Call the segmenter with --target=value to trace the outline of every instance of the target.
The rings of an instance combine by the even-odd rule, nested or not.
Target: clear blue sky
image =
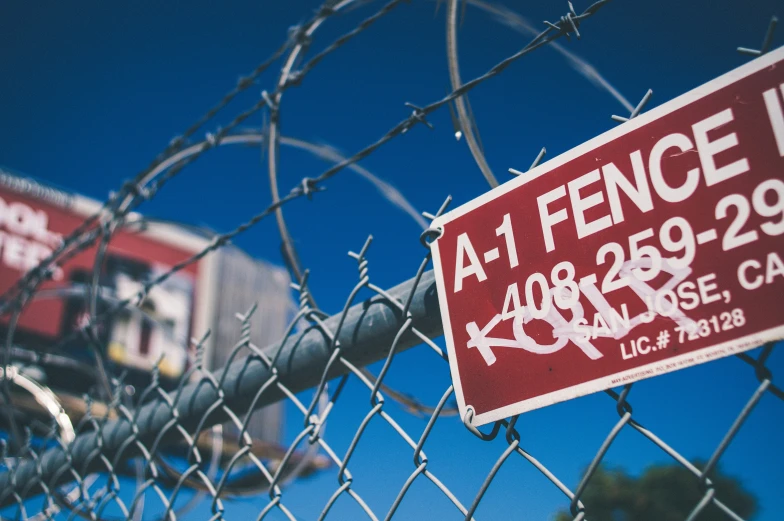
[[[0,164],[101,200],[139,170],[286,38],[287,28],[310,18],[318,3],[313,1],[255,2],[84,2],[3,2],[0,6]],[[427,104],[445,95],[448,86],[443,5],[435,17],[435,2],[411,0],[324,61],[282,99],[282,130],[284,135],[329,144],[350,155],[375,140],[411,112],[403,103]],[[759,47],[771,14],[784,15],[781,2],[648,1],[616,0],[580,28],[584,39],[561,43],[588,61],[633,104],[651,87],[653,107],[747,61],[734,47]],[[503,182],[508,167],[526,169],[543,145],[551,158],[614,126],[610,114],[627,114],[618,101],[577,74],[559,54],[548,48],[537,50],[470,94],[491,168]],[[287,216],[304,264],[312,269],[312,290],[324,311],[337,312],[356,280],[356,265],[345,253],[360,248],[369,232],[376,237],[369,255],[372,281],[385,288],[412,277],[423,254],[416,222],[383,200],[368,183],[347,170],[328,182],[326,192],[287,206]],[[636,418],[689,458],[708,458],[756,386],[753,371],[737,358],[730,358],[636,384],[630,396]],[[258,149],[228,147],[211,152],[186,170],[141,210],[150,215],[228,230],[266,206],[271,198]],[[448,193],[460,205],[488,189],[465,144],[456,140],[445,108],[429,118],[436,128],[418,127],[384,147],[361,164],[398,188],[418,210],[435,211]],[[524,415],[518,423],[523,445],[573,488],[617,418],[612,400],[600,393]],[[725,471],[740,477],[761,501],[760,521],[777,519],[783,475],[781,437],[784,403],[766,395],[721,461]],[[427,450],[431,469],[468,506],[505,442],[484,443],[474,438],[454,418],[440,419]],[[355,489],[382,517],[413,467],[411,452],[389,428],[374,419],[351,463]],[[504,466],[476,514],[479,519],[544,519],[569,502],[531,466],[515,456]],[[470,5],[459,36],[463,80],[472,79],[529,40]],[[386,382],[433,404],[449,384],[448,367],[424,348],[399,355]],[[341,457],[369,406],[366,393],[355,380],[345,391],[327,428],[327,438]],[[302,519],[313,519],[338,485],[334,469],[286,489],[283,501]],[[648,464],[669,462],[667,456],[638,434],[626,428],[604,460],[638,474]],[[395,519],[460,519],[456,510],[425,480],[416,483]],[[304,176],[317,177],[327,164],[286,147],[281,151],[280,182],[284,193]],[[254,255],[280,263],[278,235],[271,219],[246,232],[236,243]],[[329,20],[317,34],[313,50],[319,50],[382,4],[373,1],[352,12]],[[275,67],[200,133],[211,131],[257,101],[261,89],[272,90],[277,79]],[[537,25],[566,13],[566,1],[507,5]],[[426,423],[389,404],[389,410],[416,439]],[[234,517],[253,518],[265,502],[262,498],[230,504]],[[357,507],[344,497],[337,503],[332,519],[360,519]],[[302,421],[291,407],[286,435],[292,439]],[[780,348],[769,359],[774,375],[784,369]],[[246,125],[259,127],[262,118],[257,114]],[[782,27],[773,45],[784,43]],[[577,1],[578,13],[588,4]]]

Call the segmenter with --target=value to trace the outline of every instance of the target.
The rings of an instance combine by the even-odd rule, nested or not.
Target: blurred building
[[[258,306],[252,318],[250,334],[251,340],[257,347],[263,347],[281,338],[296,309],[295,304],[291,297],[289,272],[252,258],[237,248],[224,248],[217,260],[217,276],[214,280],[220,283],[220,290],[214,290],[216,310],[213,330],[214,334],[211,362],[212,367],[218,368],[226,365],[232,349],[240,339],[240,330],[237,318],[230,310],[248,310],[254,303]],[[252,436],[267,440],[279,440],[282,435],[282,407],[277,404],[253,415],[249,431]],[[246,356],[251,353],[246,350],[240,356]]]
[[[281,338],[295,310],[288,273],[282,268],[252,257],[230,244],[194,263],[152,288],[138,307],[129,306],[99,324],[95,341],[111,376],[126,375],[125,382],[138,390],[150,382],[152,368],[158,361],[163,385],[173,389],[194,360],[191,339],[212,330],[205,344],[205,369],[222,368],[240,337],[240,322],[235,316],[258,304],[251,326],[251,341],[262,348]],[[96,247],[92,247],[57,267],[52,280],[43,283],[21,315],[14,336],[12,359],[69,403],[86,392],[95,393],[101,382],[87,339],[77,331],[89,318],[89,292],[95,272]],[[25,273],[53,252],[67,235],[100,208],[100,202],[48,186],[0,166],[0,293],[4,293]],[[121,300],[136,295],[147,283],[209,245],[215,234],[208,230],[131,214],[112,237],[98,274],[97,313],[104,312]],[[276,404],[254,415],[249,433],[255,438],[278,444],[282,435],[282,406]],[[6,330],[9,317],[0,320],[0,329]],[[247,349],[238,356],[248,356]]]

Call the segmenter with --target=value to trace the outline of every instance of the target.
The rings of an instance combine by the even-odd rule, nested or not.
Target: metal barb
[[[369,235],[360,251],[361,252],[357,254],[352,251],[347,252],[349,256],[355,259],[359,262],[363,261],[371,243],[373,239],[373,235]]]
[[[742,47],[738,47],[737,51],[742,54],[753,56],[761,56],[769,51],[772,43],[773,37],[778,20],[777,16],[775,15],[771,17],[761,48],[758,50]]]
[[[544,22],[547,26],[563,35],[568,39],[572,32],[578,40],[582,38],[578,28],[580,24],[578,15],[577,15],[571,2],[568,2],[569,12],[565,15],[560,17],[559,21],[555,23],[550,22],[545,20]]]
[[[410,118],[415,121],[425,124],[429,129],[434,129],[433,125],[426,119],[426,114],[423,108],[417,106],[409,102],[405,102],[405,106],[413,109]],[[403,129],[403,132],[406,132],[410,127]]]
[[[537,167],[546,154],[546,148],[542,146],[542,148],[536,157],[527,171],[525,172],[520,171],[513,168],[509,168],[508,172],[513,175],[518,176],[531,171],[532,170]]]
[[[546,153],[546,149],[547,148],[543,147],[542,148],[532,163],[528,170],[530,171],[531,170],[538,166],[542,159],[545,157]]]
[[[267,106],[272,112],[277,112],[278,108],[277,104],[266,90],[262,90],[260,94],[262,99],[263,99]]]
[[[626,122],[638,116],[647,104],[651,97],[653,93],[652,89],[649,89],[631,113],[628,118],[620,116],[614,115],[611,116],[611,119],[620,123]]]

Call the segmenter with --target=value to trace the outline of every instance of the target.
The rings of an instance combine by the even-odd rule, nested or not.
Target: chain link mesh
[[[409,104],[411,114],[369,145],[347,158],[331,155],[334,165],[316,177],[306,177],[281,198],[274,188],[272,204],[233,230],[216,236],[206,248],[150,281],[134,296],[103,307],[97,281],[112,234],[130,225],[130,213],[210,149],[235,142],[254,142],[269,147],[270,176],[277,188],[275,148],[282,142],[276,127],[285,90],[303,84],[308,74],[327,57],[402,3],[392,0],[294,70],[298,58],[307,50],[318,27],[355,1],[327,1],[308,22],[290,29],[288,40],[182,134],[171,141],[146,169],[125,184],[63,242],[60,247],[3,295],[0,310],[8,320],[2,389],[3,409],[20,448],[5,447],[5,468],[0,475],[0,504],[7,516],[35,521],[46,519],[139,520],[147,503],[159,502],[154,518],[174,521],[198,505],[202,516],[214,520],[225,518],[225,499],[252,493],[259,507],[257,519],[296,519],[284,486],[300,473],[304,460],[317,453],[337,471],[334,491],[324,505],[319,519],[328,518],[336,502],[350,500],[371,520],[392,519],[416,482],[429,481],[454,508],[438,518],[472,518],[503,465],[515,455],[534,468],[565,496],[564,503],[576,521],[590,516],[580,498],[620,431],[633,429],[692,473],[705,494],[687,519],[695,519],[711,502],[733,519],[741,519],[717,495],[709,475],[765,393],[784,399],[766,364],[774,345],[766,345],[757,357],[738,355],[759,384],[701,470],[634,417],[631,402],[632,385],[605,392],[619,415],[577,486],[570,489],[546,464],[524,448],[516,417],[497,422],[483,433],[464,418],[462,425],[476,437],[476,443],[498,443],[498,456],[475,495],[459,499],[425,454],[438,418],[457,413],[450,404],[454,388],[447,386],[436,406],[428,407],[383,385],[397,354],[415,344],[423,345],[448,368],[446,353],[431,339],[441,334],[438,308],[421,303],[434,291],[427,246],[433,232],[427,228],[420,239],[426,250],[413,279],[389,292],[371,282],[368,255],[372,237],[351,257],[357,262],[358,278],[340,314],[330,317],[317,308],[308,286],[308,271],[301,269],[283,217],[283,208],[294,199],[313,196],[333,177],[420,123],[428,126],[427,115],[455,101],[461,129],[472,129],[465,94],[529,53],[562,37],[580,36],[581,26],[607,2],[600,0],[578,15],[573,8],[533,36],[528,44],[480,76],[461,84],[457,70],[452,75],[452,92],[423,108]],[[101,411],[88,396],[86,411],[69,436],[56,421],[35,426],[45,436],[33,436],[29,427],[15,426],[13,389],[20,375],[12,373],[10,360],[18,318],[57,266],[90,247],[98,248],[90,290],[89,318],[73,335],[90,345],[100,365],[97,326],[126,308],[139,306],[152,289],[273,214],[277,218],[286,260],[295,276],[300,306],[280,343],[262,348],[251,343],[250,329],[255,307],[237,315],[241,336],[222,371],[206,372],[203,362],[205,336],[194,342],[195,359],[176,389],[165,390],[156,373],[134,408],[123,394],[123,383],[99,368],[108,405]],[[368,427],[379,422],[391,429],[408,449],[412,462],[403,485],[356,482],[350,464],[360,446],[374,444]],[[247,432],[255,409],[280,400],[289,401],[301,414],[302,426],[289,448],[276,459],[269,459]],[[260,75],[285,55],[278,85],[222,127],[206,133],[203,142],[189,140],[246,89],[255,86]],[[347,391],[367,398],[360,422],[345,451],[338,451],[326,438],[326,425]],[[228,421],[239,434],[230,458],[219,462],[205,435]],[[384,397],[403,403],[402,413],[413,412],[430,418],[420,432],[411,432],[402,426]],[[393,486],[398,492],[385,510],[373,509],[363,497],[363,491],[378,486]],[[270,127],[258,136],[240,132],[241,123],[266,108],[270,114]],[[490,185],[497,183],[485,161],[478,137],[470,130],[469,146]],[[381,307],[385,325],[357,318],[358,310]],[[368,338],[375,346],[372,354],[358,352],[358,337]],[[384,361],[376,376],[363,366],[379,359]],[[458,2],[448,1],[449,17],[454,27]],[[450,66],[457,67],[456,46],[450,43]],[[311,401],[303,401],[302,389],[313,388]],[[445,211],[450,199],[434,214],[424,214],[431,220]],[[297,349],[319,351],[306,359]],[[497,16],[511,16],[509,12],[494,8]],[[630,116],[639,114],[646,97]],[[163,450],[175,448],[177,458]]]

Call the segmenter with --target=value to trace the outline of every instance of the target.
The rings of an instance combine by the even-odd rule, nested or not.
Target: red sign
[[[167,354],[159,366],[163,375],[171,378],[180,376],[186,367],[188,342],[192,320],[196,277],[200,268],[195,263],[151,291],[142,306],[143,313],[136,313],[131,309],[101,323],[109,359],[119,364],[149,371],[162,354]],[[51,254],[61,244],[62,240],[84,221],[85,211],[73,207],[84,204],[84,198],[68,195],[0,171],[0,294],[8,290],[25,273]],[[77,254],[64,265],[56,267],[52,281],[45,281],[19,318],[15,340],[29,349],[44,350],[66,338],[88,317],[87,289],[92,278],[97,247],[93,246]],[[108,246],[99,279],[100,293],[110,303],[135,295],[145,282],[168,270],[174,265],[190,257],[192,252],[129,227],[116,232]],[[80,336],[73,342],[84,351],[84,343]],[[2,318],[2,327],[9,320],[7,316]]]
[[[462,416],[471,411],[475,426],[565,400],[737,353],[784,336],[784,47],[766,55],[599,136],[435,220],[442,233],[432,249],[453,381]]]

